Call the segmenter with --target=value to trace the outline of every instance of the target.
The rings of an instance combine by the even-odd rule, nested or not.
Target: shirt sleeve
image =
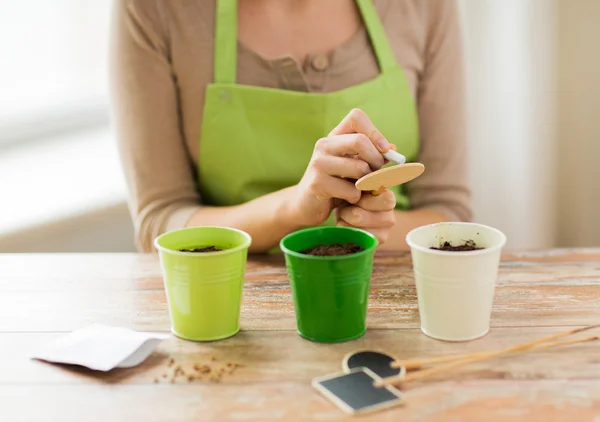
[[[177,89],[170,63],[167,26],[163,24],[157,2],[150,0],[114,0],[111,27],[110,62],[110,93],[114,127],[122,165],[129,193],[128,204],[135,228],[137,248],[143,252],[152,252],[155,237],[169,230],[184,227],[191,216],[200,207],[200,198],[197,190],[192,162],[185,144],[180,121]]]
[[[458,8],[455,0],[429,0],[425,8],[426,30],[426,41],[424,45],[424,67],[418,83],[417,98],[420,132],[420,143],[419,161],[425,165],[425,171],[422,176],[407,184],[407,191],[413,208],[429,207],[437,209],[445,214],[450,220],[467,221],[472,220],[471,193],[468,183],[468,161],[462,43],[459,22]]]

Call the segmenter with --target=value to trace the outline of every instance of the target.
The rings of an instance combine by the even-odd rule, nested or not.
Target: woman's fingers
[[[337,222],[337,226],[345,227],[358,228],[366,231],[374,235],[378,240],[381,245],[386,242],[389,236],[389,229],[383,229],[369,228],[357,227],[353,226],[342,220]]]
[[[375,228],[388,229],[394,226],[396,220],[394,210],[384,211],[368,211],[358,206],[346,206],[348,207],[343,207],[338,210],[338,218],[343,221],[352,226],[362,228],[369,228],[367,229]]]
[[[355,109],[350,112],[328,137],[317,140],[310,163],[296,190],[296,195],[298,208],[303,210],[304,221],[320,223],[329,215],[332,209],[344,201],[351,204],[361,202],[362,194],[349,179],[356,180],[383,166],[386,161],[382,154],[395,147],[388,143],[362,110]],[[377,232],[381,227],[387,228],[377,235],[384,242],[386,230],[394,224],[395,218],[393,211],[385,212],[384,208],[393,210],[394,198],[386,196],[376,199],[366,196],[354,214],[349,210],[344,211],[342,222],[359,227],[372,227]]]
[[[323,154],[316,157],[311,161],[311,165],[318,171],[326,173],[328,175],[357,180],[371,172],[370,166],[365,161],[357,159],[341,157]]]
[[[382,194],[375,196],[364,191],[360,200],[356,205],[361,208],[368,211],[385,211],[394,210],[396,205],[396,198],[393,192],[389,189],[384,191]]]
[[[354,183],[344,180],[338,177],[328,175],[320,171],[317,176],[310,181],[309,185],[309,189],[316,198],[320,200],[337,199],[341,199],[353,204],[359,201],[361,197],[361,192],[355,187]]]
[[[374,144],[381,153],[387,152],[390,148],[390,144],[362,110],[354,108],[330,133],[330,135],[339,135],[357,133],[363,134],[368,137],[370,141]]]
[[[381,168],[384,164],[385,160],[383,156],[372,143],[366,135],[358,133],[353,134],[347,134],[328,137],[318,140],[315,146],[315,151],[321,155],[330,155],[342,157],[352,156],[356,156],[370,165],[370,169],[375,170]]]

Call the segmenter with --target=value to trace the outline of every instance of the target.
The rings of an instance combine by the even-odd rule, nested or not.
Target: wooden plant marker
[[[373,196],[379,195],[384,192],[386,188],[403,184],[412,180],[420,176],[424,171],[424,165],[420,163],[408,163],[404,164],[386,167],[368,174],[355,182],[356,188],[362,191],[372,191]]]

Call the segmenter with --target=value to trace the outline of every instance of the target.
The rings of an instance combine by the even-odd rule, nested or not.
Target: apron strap
[[[237,56],[237,17],[238,13],[237,6],[237,0],[216,0],[215,30],[214,53],[214,82],[219,83],[235,84],[236,80]]]
[[[214,56],[214,82],[219,83],[235,84],[236,80],[237,56],[237,27],[238,19],[237,0],[216,0]],[[356,0],[364,22],[382,73],[397,66],[396,59],[390,45],[381,20],[371,0]]]
[[[355,0],[358,6],[362,16],[368,34],[380,67],[380,71],[383,73],[390,69],[397,67],[397,64],[395,56],[391,47],[386,33],[380,18],[371,0]]]

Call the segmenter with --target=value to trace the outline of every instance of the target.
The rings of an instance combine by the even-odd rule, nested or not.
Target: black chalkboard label
[[[379,387],[374,387],[374,381],[381,379],[368,368],[356,368],[347,373],[340,373],[314,379],[312,385],[326,397],[343,410],[348,413],[360,413],[369,412],[391,407],[402,403],[404,399],[398,390],[391,386]]]
[[[344,371],[348,372],[355,368],[364,367],[369,369],[377,375],[382,378],[399,375],[403,372],[404,368],[392,368],[390,364],[396,360],[394,358],[386,354],[379,352],[366,350],[351,353],[344,358],[342,365]]]

